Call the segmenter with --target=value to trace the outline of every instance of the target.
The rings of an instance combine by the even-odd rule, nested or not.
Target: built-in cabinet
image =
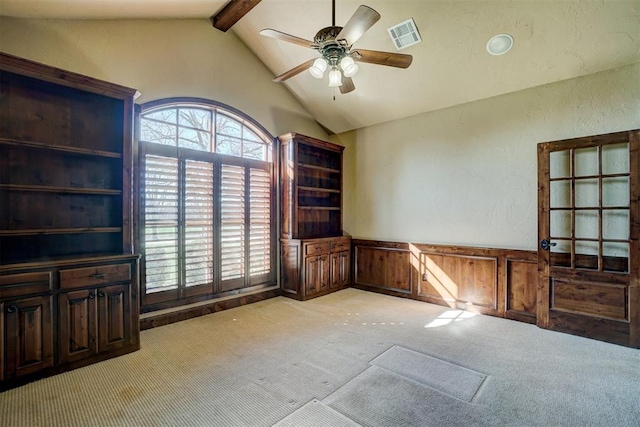
[[[303,300],[323,295],[348,286],[350,282],[350,236],[310,239],[283,239],[282,248],[282,290],[284,295]]]
[[[0,378],[3,389],[34,379],[134,350],[139,348],[138,257],[132,253],[132,127],[134,90],[0,53],[0,255]]]
[[[304,300],[313,297],[323,295],[349,285],[350,273],[350,238],[342,235],[342,155],[344,147],[299,134],[291,133],[279,137],[281,145],[281,221],[282,227],[281,250],[281,286],[284,295]]]
[[[54,360],[53,342],[54,338],[52,300],[52,295],[41,295],[9,300],[0,304],[3,310],[3,321],[0,320],[0,325],[4,325],[0,340],[4,342],[2,358],[0,365],[0,380],[22,377],[53,366]]]

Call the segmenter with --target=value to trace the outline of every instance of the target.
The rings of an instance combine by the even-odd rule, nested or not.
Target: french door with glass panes
[[[640,348],[640,285],[638,277],[640,258],[639,236],[640,232],[639,130],[538,144],[539,208],[538,289],[537,322],[542,327]]]

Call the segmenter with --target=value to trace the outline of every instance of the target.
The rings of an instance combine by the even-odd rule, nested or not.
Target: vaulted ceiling
[[[413,62],[408,70],[363,63],[353,79],[357,90],[344,95],[328,86],[328,79],[317,80],[305,71],[284,82],[288,89],[328,131],[337,133],[528,88],[597,72],[640,61],[640,0],[521,0],[517,1],[471,0],[336,0],[336,25],[343,26],[362,3],[378,11],[383,17],[353,45],[365,49],[396,52],[386,28],[410,18],[414,18],[423,42],[400,51],[413,56]],[[234,25],[231,29],[276,76],[308,60],[319,56],[315,50],[258,35],[261,29],[271,28],[312,41],[318,30],[331,25],[331,0],[263,0]],[[209,18],[226,5],[225,0],[0,0],[0,15],[17,17],[84,19],[169,18]],[[509,33],[514,39],[514,48],[503,56],[490,56],[486,50],[487,40],[499,33]]]

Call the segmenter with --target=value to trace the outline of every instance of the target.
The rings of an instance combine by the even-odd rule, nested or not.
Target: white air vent
[[[422,41],[414,21],[411,18],[387,29],[388,32],[395,46],[398,51],[418,43]]]

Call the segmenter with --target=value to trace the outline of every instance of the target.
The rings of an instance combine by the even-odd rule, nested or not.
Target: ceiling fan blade
[[[380,65],[391,66],[401,68],[408,68],[412,62],[412,57],[411,55],[369,50],[362,49],[358,49],[351,52],[353,59],[360,62],[370,63]]]
[[[370,28],[381,18],[380,14],[368,6],[361,5],[356,11],[336,37],[337,41],[344,39],[349,47],[352,45]]]
[[[344,94],[351,92],[355,90],[355,86],[351,77],[348,77],[342,76],[342,84],[340,87],[340,91],[343,95]]]
[[[308,40],[304,39],[285,33],[273,29],[267,28],[269,29],[264,29],[259,33],[264,36],[273,38],[295,44],[305,47],[311,48],[315,48],[317,45],[312,42]]]
[[[308,69],[313,65],[315,59],[311,59],[307,61],[276,77],[271,81],[275,82],[282,82]]]

